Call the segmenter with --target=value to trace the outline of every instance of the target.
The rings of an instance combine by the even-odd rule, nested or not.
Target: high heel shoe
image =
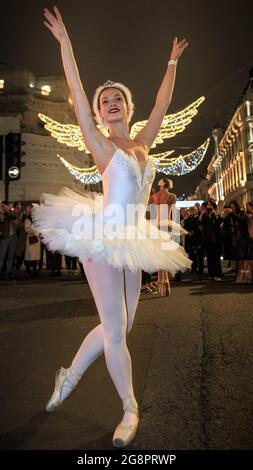
[[[55,386],[54,391],[51,397],[47,403],[45,409],[47,412],[51,412],[63,402],[76,386],[82,376],[78,374],[71,367],[68,369],[62,367],[56,372],[55,379]],[[64,390],[64,395],[63,393]]]
[[[113,438],[113,446],[120,448],[127,446],[135,437],[137,430],[139,421],[138,406],[136,401],[132,398],[128,398],[123,400],[123,408],[124,412],[128,411],[135,414],[137,418],[135,424],[124,425],[120,423],[117,427],[114,433]]]

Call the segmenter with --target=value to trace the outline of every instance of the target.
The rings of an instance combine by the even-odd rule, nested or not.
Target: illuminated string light
[[[91,167],[87,169],[88,168],[80,168],[69,163],[69,162],[59,155],[58,156],[59,158],[63,164],[68,170],[70,174],[76,178],[79,181],[84,184],[94,184],[98,183],[102,179],[100,174],[96,167],[96,166]]]
[[[209,144],[209,138],[205,143],[191,153],[184,156],[182,155],[176,158],[167,159],[175,150],[168,150],[160,153],[152,154],[157,171],[169,175],[182,175],[194,170],[203,159]],[[202,96],[185,108],[177,113],[165,115],[164,119],[158,134],[151,148],[155,148],[158,145],[164,143],[164,140],[174,137],[178,133],[183,132],[187,126],[191,123],[193,118],[198,112],[198,108],[206,98]],[[39,112],[38,117],[45,123],[44,127],[58,142],[85,152],[85,154],[91,154],[84,142],[81,130],[79,126],[71,124],[62,124]],[[62,163],[75,178],[85,184],[93,184],[98,183],[102,179],[96,165],[81,168],[72,164],[62,157],[58,155]],[[132,127],[130,133],[131,139],[134,139],[147,123],[147,120],[135,122]],[[107,130],[103,127],[97,125],[98,129],[106,136],[108,136]]]
[[[170,159],[164,162],[165,156],[175,151],[164,152],[163,154],[158,154],[157,153],[158,157],[152,156],[154,161],[157,172],[162,173],[173,176],[179,176],[184,175],[192,171],[200,164],[204,157],[206,153],[209,143],[210,139],[208,138],[200,147],[189,154],[184,156],[180,155],[179,157]],[[62,157],[58,156],[66,168],[67,168],[71,175],[81,182],[85,184],[95,184],[102,180],[101,175],[97,169],[96,165],[88,168],[81,168],[71,164]]]
[[[163,143],[165,139],[172,138],[178,133],[183,132],[187,126],[192,122],[192,118],[198,113],[197,109],[204,100],[205,98],[202,96],[185,108],[177,113],[165,115],[164,119],[158,134],[152,146],[153,149],[157,145]],[[62,124],[39,112],[38,116],[45,124],[45,129],[49,131],[52,137],[53,137],[59,142],[71,147],[77,147],[79,151],[84,151],[89,154],[90,153],[84,142],[81,130],[79,126],[71,124]],[[137,134],[146,124],[147,119],[142,121],[139,121],[134,124],[131,129],[130,134],[131,139],[134,139]],[[99,126],[97,126],[104,135],[107,135],[107,131]]]
[[[210,138],[208,138],[204,143],[192,152],[188,154],[184,155],[180,155],[180,156],[176,158],[172,158],[166,161],[155,159],[156,172],[162,173],[173,176],[179,176],[184,175],[192,171],[200,164],[204,157],[209,146]]]
[[[180,111],[176,113],[166,115],[163,120],[162,124],[155,140],[151,147],[151,148],[155,148],[158,144],[162,144],[165,140],[173,137],[177,134],[183,132],[187,126],[191,123],[193,118],[198,112],[198,108],[206,98],[202,96],[192,103],[187,107]],[[147,122],[147,120],[134,123],[131,129],[130,136],[133,140],[139,131],[140,132]]]
[[[169,151],[165,151],[157,154],[152,154],[153,159],[158,160],[156,161],[161,161],[159,160],[164,159],[171,155],[176,150],[167,150]]]

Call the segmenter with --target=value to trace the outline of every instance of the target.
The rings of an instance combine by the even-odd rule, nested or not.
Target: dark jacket
[[[19,227],[19,225],[17,222],[18,217],[16,213],[10,210],[10,211],[3,214],[4,213],[1,214],[0,231],[1,236],[5,238],[12,235],[16,233]]]
[[[221,244],[222,242],[221,224],[222,220],[220,216],[220,215],[212,213],[208,214],[209,213],[204,213],[201,220],[200,219],[199,223],[202,228],[202,231],[203,243],[216,243]]]

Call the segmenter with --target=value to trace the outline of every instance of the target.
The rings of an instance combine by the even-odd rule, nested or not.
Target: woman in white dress
[[[153,109],[146,125],[132,141],[129,134],[129,123],[133,113],[132,97],[128,88],[120,83],[107,82],[96,90],[93,102],[93,109],[99,122],[108,129],[108,138],[103,135],[94,122],[92,111],[80,79],[71,44],[59,10],[55,7],[55,16],[45,9],[45,25],[60,43],[63,65],[77,118],[86,145],[92,154],[98,169],[102,176],[104,194],[98,198],[98,210],[95,206],[91,195],[81,195],[66,189],[57,196],[43,194],[43,206],[35,209],[33,217],[48,247],[70,256],[78,256],[82,261],[85,271],[98,311],[101,323],[88,334],[81,345],[69,368],[60,368],[56,375],[54,392],[46,407],[47,411],[53,411],[71,392],[85,371],[100,354],[104,352],[108,370],[123,404],[123,418],[113,434],[113,446],[123,447],[129,444],[135,436],[139,422],[138,407],[133,388],[132,377],[132,366],[125,336],[132,326],[139,297],[141,280],[141,270],[153,272],[160,268],[169,270],[173,272],[189,268],[191,264],[183,249],[171,240],[170,236],[165,237],[144,217],[151,187],[155,174],[155,170],[152,158],[148,156],[149,150],[158,132],[171,100],[174,86],[177,61],[188,44],[185,39],[180,41],[174,40],[170,60]],[[107,224],[113,232],[115,225],[121,229],[121,235],[113,238],[109,229],[98,239],[88,235],[88,220],[93,227],[99,221]],[[127,207],[139,204],[143,207],[138,227],[134,222],[126,221]],[[80,225],[76,214],[80,215],[80,204],[82,208],[82,234],[74,232]],[[106,209],[116,206],[122,209],[116,215]],[[154,238],[146,236],[147,229],[152,231]],[[170,245],[166,252],[162,247],[164,242]],[[127,236],[126,230],[130,228],[131,236]]]

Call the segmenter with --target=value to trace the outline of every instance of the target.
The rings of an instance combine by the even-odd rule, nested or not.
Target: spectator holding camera
[[[202,234],[204,247],[207,257],[207,262],[208,272],[209,278],[213,280],[220,281],[222,276],[221,263],[220,259],[222,246],[221,222],[221,218],[217,210],[217,206],[214,200],[210,199],[204,203],[201,208],[201,213],[199,217],[199,222],[202,229]]]

